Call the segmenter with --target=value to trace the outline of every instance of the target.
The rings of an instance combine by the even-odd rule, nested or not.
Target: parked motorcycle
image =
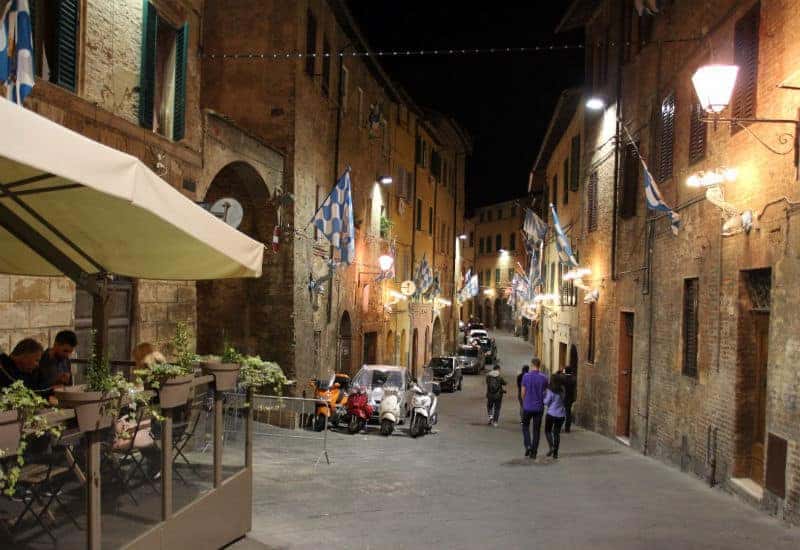
[[[400,400],[397,389],[392,387],[384,387],[383,394],[380,403],[379,413],[380,427],[380,433],[385,436],[390,436],[393,432],[395,427],[399,421],[401,413]]]
[[[348,430],[349,434],[354,434],[366,428],[367,423],[373,412],[372,406],[369,403],[369,397],[365,388],[359,386],[355,388],[348,398],[347,406]]]
[[[310,384],[314,389],[314,396],[317,401],[315,410],[314,427],[314,431],[321,431],[325,429],[326,423],[331,425],[336,428],[346,413],[346,404],[348,399],[347,392],[349,384],[349,376],[345,374],[333,374],[329,380],[313,379]]]
[[[409,429],[409,435],[413,438],[423,436],[431,431],[433,427],[438,421],[437,407],[438,403],[438,399],[432,392],[428,392],[415,381],[412,381],[409,390],[412,396],[411,401],[411,417]]]

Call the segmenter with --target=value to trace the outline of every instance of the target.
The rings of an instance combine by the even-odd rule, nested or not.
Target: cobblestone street
[[[256,441],[253,532],[233,547],[239,550],[254,548],[565,548],[622,549],[750,548],[793,549],[800,547],[800,531],[784,526],[723,492],[599,435],[579,429],[562,436],[561,459],[556,463],[532,463],[523,457],[514,386],[515,373],[530,357],[529,344],[500,332],[497,336],[499,353],[509,387],[499,428],[485,426],[484,376],[465,376],[464,392],[440,396],[441,415],[437,433],[417,440],[410,439],[403,430],[387,440],[374,431],[354,436],[330,432],[329,443],[332,464],[313,467],[319,449],[304,441],[304,451],[274,451],[277,440]]]

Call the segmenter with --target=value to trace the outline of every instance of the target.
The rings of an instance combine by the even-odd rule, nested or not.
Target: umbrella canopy
[[[98,143],[8,101],[0,100],[0,273],[27,275],[60,275],[62,271],[33,250],[29,233],[54,248],[52,256],[62,254],[88,275],[106,272],[135,278],[193,280],[261,276],[263,245],[228,225],[194,203],[160,178],[134,157]]]

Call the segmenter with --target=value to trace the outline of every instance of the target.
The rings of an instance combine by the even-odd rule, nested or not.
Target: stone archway
[[[286,364],[285,357],[290,356],[288,329],[268,320],[282,317],[290,313],[291,304],[287,302],[285,312],[281,311],[281,306],[268,300],[269,287],[275,285],[274,278],[265,271],[260,279],[229,279],[197,282],[197,351],[201,354],[220,354],[226,343],[241,351],[277,361],[285,369],[289,367],[286,375],[292,376],[291,366]],[[268,242],[272,224],[277,220],[274,208],[268,205],[269,193],[266,184],[254,167],[247,163],[239,161],[224,166],[213,179],[203,200],[209,207],[222,198],[233,198],[243,206],[243,218],[237,229],[260,242]]]
[[[433,326],[432,337],[432,356],[438,356],[442,354],[442,335],[442,324],[439,317],[437,317],[434,322]]]
[[[352,363],[352,325],[349,314],[346,310],[342,315],[340,320],[337,343],[337,372],[341,372],[352,375],[353,374]]]

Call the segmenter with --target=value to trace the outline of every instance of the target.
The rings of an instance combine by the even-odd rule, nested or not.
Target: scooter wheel
[[[409,432],[410,436],[414,438],[424,435],[425,429],[425,423],[426,419],[421,415],[417,415],[412,420]]]
[[[383,420],[381,423],[380,433],[385,436],[389,436],[393,433],[394,427],[394,423],[389,420]]]
[[[314,429],[315,431],[320,432],[324,430],[326,425],[326,418],[324,414],[320,413],[315,416]]]
[[[350,419],[348,425],[348,431],[350,434],[354,434],[360,431],[361,423],[360,419],[354,415]]]

